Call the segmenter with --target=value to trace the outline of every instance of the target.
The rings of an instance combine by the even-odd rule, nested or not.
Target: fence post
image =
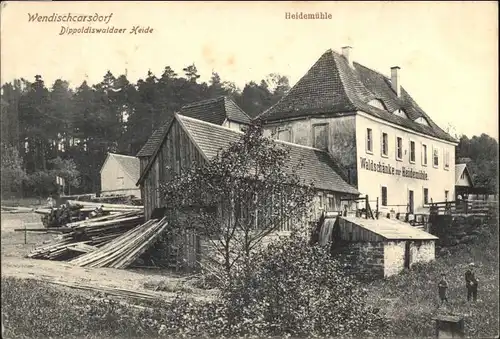
[[[365,213],[366,219],[368,219],[368,215],[369,203],[369,198],[367,194],[365,197]]]
[[[26,222],[23,221],[24,229],[24,243],[26,246],[27,242],[27,227]]]

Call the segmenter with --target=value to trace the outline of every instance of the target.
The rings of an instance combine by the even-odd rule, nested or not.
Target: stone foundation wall
[[[355,275],[362,280],[370,280],[384,277],[384,244],[380,242],[354,242],[350,243],[336,243],[333,250],[334,258],[342,264],[348,272]]]
[[[429,262],[435,259],[435,241],[411,241],[410,246],[410,259],[411,257],[410,267],[416,263],[424,263]]]
[[[387,241],[384,246],[384,277],[388,277],[400,273],[404,268],[405,246],[406,241]]]

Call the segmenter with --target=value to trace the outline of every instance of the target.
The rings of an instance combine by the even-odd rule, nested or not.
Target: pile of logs
[[[153,219],[127,232],[111,241],[98,249],[81,256],[69,262],[77,266],[96,267],[107,267],[123,269],[129,267],[137,259],[154,243],[157,238],[166,228],[168,224],[165,217],[160,220]]]
[[[48,208],[35,210],[34,212],[42,215],[42,222],[45,227],[61,227],[76,221],[80,221],[105,215],[129,211],[142,211],[144,207],[140,206],[113,204],[106,204],[98,203],[69,200],[58,208]]]
[[[154,219],[144,222],[144,214],[141,206],[132,208],[120,206],[111,206],[107,204],[101,204],[103,210],[109,214],[84,220],[67,223],[64,227],[56,228],[60,234],[56,242],[35,249],[28,254],[28,258],[56,260],[66,260],[77,266],[94,267],[109,267],[123,269],[129,267],[157,241],[161,233],[165,231],[168,225],[166,218]],[[77,202],[83,204],[82,208],[91,208],[90,203]],[[50,229],[55,232],[54,228]]]
[[[56,260],[64,260],[92,251],[116,238],[144,222],[143,211],[130,211],[128,212],[121,212],[77,222],[68,223],[64,227],[56,228],[50,228],[51,232],[55,232],[62,233],[54,243],[44,246],[35,249],[28,254],[29,258]]]

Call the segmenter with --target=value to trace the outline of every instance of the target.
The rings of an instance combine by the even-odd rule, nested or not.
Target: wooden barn
[[[158,141],[155,151],[145,166],[141,168],[141,174],[138,184],[141,188],[145,209],[146,219],[150,218],[154,209],[162,207],[162,199],[158,190],[159,184],[170,179],[171,172],[167,171],[167,167],[173,168],[178,173],[184,168],[189,168],[193,162],[203,163],[216,155],[218,151],[227,147],[232,142],[238,141],[243,133],[232,129],[181,115],[176,113],[163,139]],[[290,149],[290,155],[292,163],[303,159],[304,167],[297,173],[307,181],[313,181],[318,191],[318,197],[324,197],[329,199],[318,198],[316,202],[318,215],[329,204],[332,209],[341,210],[341,198],[357,196],[359,192],[345,181],[335,170],[335,164],[327,152],[309,147],[278,141],[276,142],[286,144]]]
[[[368,277],[388,277],[399,273],[417,263],[425,263],[435,260],[435,243],[438,237],[396,219],[381,218],[377,219],[368,219],[350,216],[339,216],[332,231],[333,249],[344,254],[358,274]]]
[[[136,184],[140,174],[140,163],[137,157],[111,153],[108,154],[100,170],[101,182],[101,196],[112,195],[132,195],[138,198],[141,198],[141,193],[140,189]]]
[[[161,133],[156,133],[148,140],[147,149],[143,149],[141,155],[141,174],[137,183],[140,187],[145,208],[145,216],[146,220],[150,219],[155,209],[163,207],[163,200],[159,190],[160,184],[171,179],[172,172],[166,168],[174,169],[175,173],[180,173],[181,169],[189,168],[193,163],[202,163],[208,161],[217,154],[219,150],[227,148],[231,142],[236,142],[242,137],[243,133],[238,127],[209,122],[175,113],[173,120],[168,122],[168,126],[162,128]],[[342,210],[347,203],[340,198],[359,196],[359,192],[345,181],[336,171],[337,167],[332,158],[326,151],[276,140],[275,142],[288,146],[290,150],[291,162],[297,162],[303,159],[304,165],[298,174],[301,178],[315,183],[318,193],[313,211],[308,222],[315,222],[323,210]],[[192,236],[189,240],[191,249],[186,260],[192,262],[198,259],[197,251],[201,251],[200,240]],[[290,225],[283,225],[282,229],[286,231],[290,229]]]
[[[204,121],[239,131],[243,130],[251,122],[251,118],[229,98],[222,96],[217,98],[205,100],[189,104],[182,107],[179,113],[184,116]],[[172,118],[170,118],[155,130],[141,149],[136,155],[141,161],[141,174],[155,152],[158,145],[164,138],[172,122]]]

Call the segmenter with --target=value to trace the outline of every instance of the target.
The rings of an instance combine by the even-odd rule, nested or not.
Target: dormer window
[[[423,117],[420,117],[416,119],[415,122],[416,122],[423,125],[428,126],[429,126],[429,124],[427,120]]]
[[[408,116],[405,111],[401,109],[398,109],[392,113],[394,114],[404,118],[408,118]]]
[[[369,100],[368,104],[374,107],[378,108],[382,110],[387,110],[385,106],[385,105],[382,100],[378,99],[374,99],[370,101]]]

